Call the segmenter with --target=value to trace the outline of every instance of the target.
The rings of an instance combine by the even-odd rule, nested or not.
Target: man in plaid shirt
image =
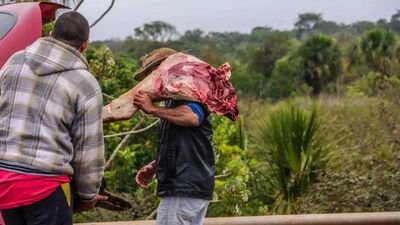
[[[72,224],[72,211],[69,184],[72,178],[72,189],[78,197],[78,209],[82,211],[92,209],[97,201],[107,198],[98,194],[104,169],[104,151],[102,121],[102,96],[100,87],[96,79],[88,70],[88,64],[81,52],[88,46],[89,28],[87,20],[78,12],[69,12],[64,14],[57,20],[51,37],[41,38],[24,50],[13,55],[0,71],[0,209],[7,225],[20,224],[44,224],[49,225]]]

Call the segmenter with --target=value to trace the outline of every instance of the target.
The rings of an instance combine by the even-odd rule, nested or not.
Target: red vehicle
[[[55,20],[57,10],[61,8],[67,8],[66,6],[54,3],[46,2],[19,3],[2,5],[0,7],[0,69],[11,55],[27,47],[40,37],[42,36],[42,25]]]

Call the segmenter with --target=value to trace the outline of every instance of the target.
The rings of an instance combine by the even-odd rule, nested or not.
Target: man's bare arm
[[[190,127],[195,127],[199,125],[199,121],[198,117],[189,107],[185,105],[181,105],[174,108],[155,107],[150,113],[150,114],[179,126]]]
[[[140,92],[134,96],[134,104],[138,107],[144,112],[148,114],[152,115],[165,120],[179,126],[190,127],[195,127],[199,125],[199,119],[196,113],[193,112],[189,106],[184,105],[178,106],[174,108],[169,108],[159,107],[154,105],[150,97],[146,93]]]

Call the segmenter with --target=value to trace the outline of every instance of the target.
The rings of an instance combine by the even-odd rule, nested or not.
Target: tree
[[[400,10],[398,9],[396,13],[392,15],[390,23],[391,28],[395,31],[398,32],[400,32]]]
[[[322,14],[318,13],[305,13],[303,14],[299,14],[297,22],[296,21],[295,26],[297,30],[297,37],[300,39],[302,37],[303,33],[310,30],[317,24],[323,21]]]
[[[190,42],[194,42],[197,43],[205,36],[203,31],[200,29],[193,29],[195,30],[190,30],[186,31],[182,37],[181,38],[182,41]]]
[[[273,29],[267,26],[263,27],[257,27],[253,28],[251,32],[250,39],[249,41],[256,42],[262,42],[265,38],[266,36],[270,35],[273,31]]]
[[[361,39],[357,38],[354,43],[353,46],[352,44],[348,50],[349,66],[352,67],[353,67],[357,65],[362,65],[364,62],[364,55],[363,51],[361,47]]]
[[[284,98],[290,97],[294,93],[297,91],[298,82],[299,78],[299,69],[298,60],[290,56],[286,56],[276,61],[272,75],[268,81],[267,85],[267,89],[266,93],[268,97],[274,100],[278,100]]]
[[[152,21],[154,22],[147,23],[142,27],[138,27],[134,29],[136,37],[141,40],[150,41],[165,42],[175,38],[178,36],[178,32],[174,26],[166,22],[160,21]]]
[[[364,33],[372,29],[376,28],[376,24],[374,22],[366,21],[358,21],[360,22],[353,23],[351,26],[352,29],[354,34],[357,35],[363,34]]]
[[[390,23],[385,19],[379,19],[376,23],[378,27],[382,28],[386,28],[390,27]]]
[[[325,34],[329,35],[333,34],[337,32],[341,29],[341,26],[336,23],[337,22],[329,21],[322,21],[317,23],[313,26],[312,30],[316,32]]]
[[[334,81],[339,76],[341,69],[341,51],[339,46],[333,38],[320,34],[311,37],[304,42],[300,47],[298,51],[298,55],[300,62],[300,72],[302,77],[307,84],[308,85],[313,88],[313,94],[318,95],[326,85],[330,82]]]
[[[294,46],[294,41],[289,33],[285,32],[273,32],[268,35],[264,40],[264,44],[257,50],[256,50],[252,59],[250,63],[250,70],[261,73],[267,78],[271,76],[276,61],[281,58],[288,53],[290,49]]]
[[[272,31],[273,29],[271,27],[267,26],[258,26],[253,28],[251,33],[254,33],[260,31]]]
[[[393,74],[395,66],[398,64],[397,53],[398,46],[395,34],[387,29],[379,29],[379,28],[371,31],[364,35],[361,40],[360,44],[360,48],[363,54],[364,59],[367,65],[372,68],[376,72],[378,72],[385,76],[389,76]]]

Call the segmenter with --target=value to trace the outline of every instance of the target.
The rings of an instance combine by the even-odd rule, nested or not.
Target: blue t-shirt
[[[199,121],[199,125],[203,123],[205,115],[204,109],[203,108],[199,103],[195,102],[191,102],[186,105],[191,108],[191,109],[198,117]]]

